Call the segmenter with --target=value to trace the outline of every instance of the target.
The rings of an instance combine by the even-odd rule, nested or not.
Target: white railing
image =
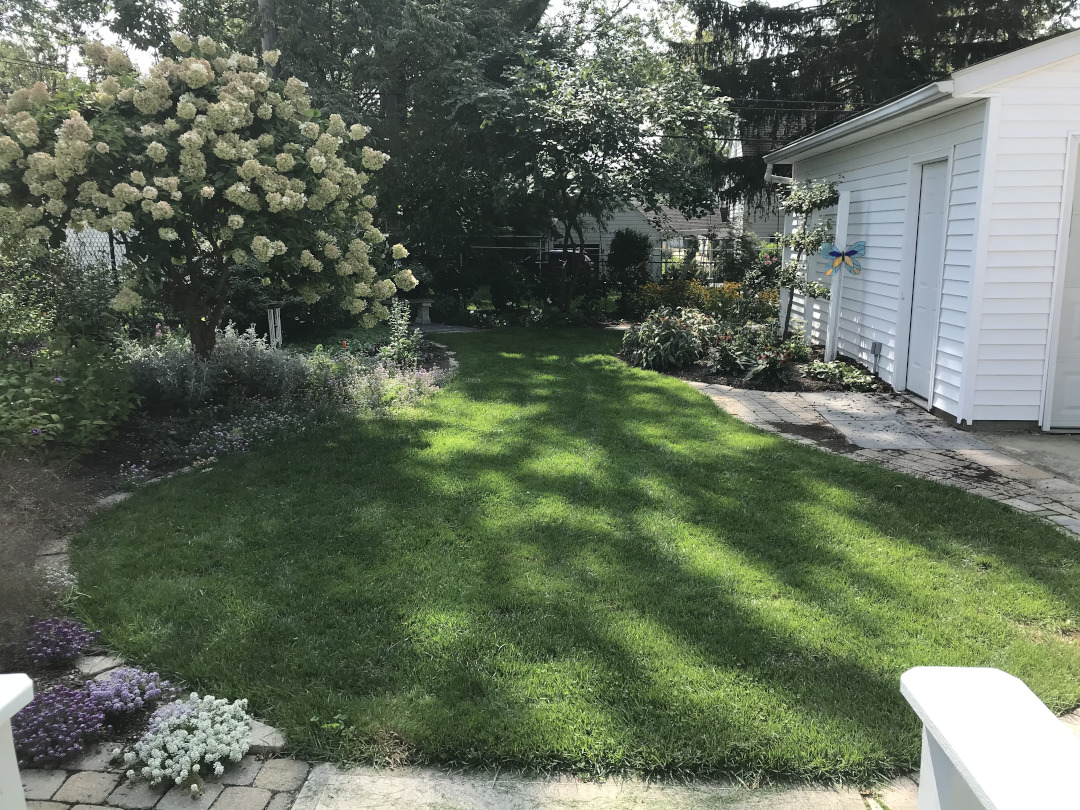
[[[31,679],[24,674],[2,674],[0,678],[0,807],[4,810],[26,810],[24,793],[17,762],[11,726],[11,718],[33,698],[33,685]]]
[[[918,810],[1077,810],[1080,806],[1080,740],[1017,678],[994,668],[917,667],[903,674],[900,690],[922,720],[923,730]]]

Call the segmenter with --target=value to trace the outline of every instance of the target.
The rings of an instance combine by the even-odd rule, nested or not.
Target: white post
[[[283,344],[280,311],[280,306],[268,309],[269,334],[268,335],[269,342],[272,348],[277,348]]]
[[[826,363],[835,360],[838,352],[839,330],[839,316],[842,292],[842,279],[846,268],[842,265],[835,270],[830,278],[831,282],[826,334],[825,357]],[[838,249],[842,251],[846,248],[851,190],[840,190],[839,197],[834,242]]]
[[[26,674],[2,674],[0,678],[0,808],[7,810],[26,810],[25,798],[15,751],[11,725],[11,717],[30,702],[33,696],[33,685],[31,680]]]
[[[901,691],[924,725],[919,786],[918,810],[1035,810],[1077,807],[1080,795],[1080,741],[1019,679],[993,668],[915,667],[901,676]]]

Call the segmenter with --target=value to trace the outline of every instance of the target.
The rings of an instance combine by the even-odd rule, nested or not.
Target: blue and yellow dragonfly
[[[842,266],[846,266],[851,274],[856,275],[861,272],[861,266],[857,258],[865,256],[866,241],[860,241],[853,244],[845,251],[838,249],[835,245],[828,243],[822,246],[822,255],[831,262],[826,272],[827,277]]]

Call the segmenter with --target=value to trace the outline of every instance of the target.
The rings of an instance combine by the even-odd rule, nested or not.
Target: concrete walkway
[[[291,810],[512,810],[713,810],[868,810],[877,810],[853,787],[796,786],[751,790],[736,783],[704,782],[682,783],[661,783],[627,779],[610,779],[599,782],[584,782],[569,776],[534,778],[494,773],[451,774],[430,768],[407,768],[395,771],[377,770],[365,767],[342,771],[331,765],[316,766]],[[900,779],[880,794],[889,810],[916,810],[917,786],[909,779]]]
[[[998,449],[975,435],[952,427],[903,398],[891,395],[844,392],[766,392],[689,382],[727,412],[749,424],[802,443],[909,474],[958,487],[1050,521],[1071,532],[1080,534],[1080,485]]]

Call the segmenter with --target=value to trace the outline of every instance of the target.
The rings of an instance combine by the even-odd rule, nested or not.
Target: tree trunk
[[[196,354],[205,360],[209,360],[216,344],[216,322],[212,323],[206,318],[199,316],[189,316],[188,323],[192,347]]]

